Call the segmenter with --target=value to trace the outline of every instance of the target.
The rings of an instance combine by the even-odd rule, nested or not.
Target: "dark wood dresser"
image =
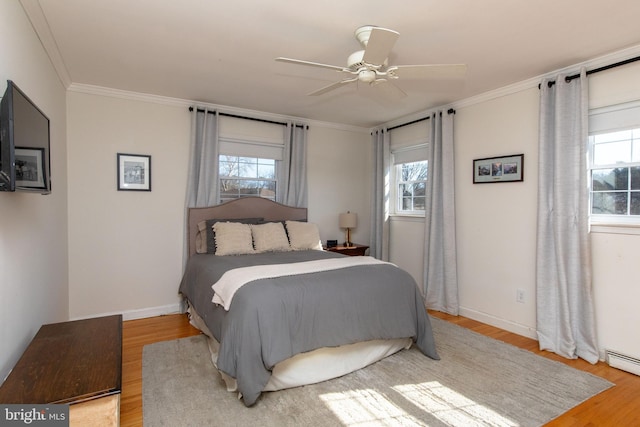
[[[47,404],[69,404],[69,417],[71,426],[118,426],[119,422],[122,362],[122,315],[50,324],[42,326],[10,374],[0,388],[0,403]]]

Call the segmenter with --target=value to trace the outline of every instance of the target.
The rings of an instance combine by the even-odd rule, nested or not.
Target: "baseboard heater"
[[[620,369],[634,374],[640,376],[640,359],[627,355],[622,354],[611,350],[606,350],[606,359],[608,364],[612,367]]]

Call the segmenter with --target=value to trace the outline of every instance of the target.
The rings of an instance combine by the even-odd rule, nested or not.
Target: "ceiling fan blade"
[[[280,57],[275,58],[276,61],[295,64],[300,65],[311,66],[315,67],[331,69],[337,71],[343,71],[346,69],[343,67],[337,66],[307,61]]]
[[[432,65],[402,65],[389,67],[387,73],[393,77],[405,79],[435,78],[442,79],[448,79],[462,78],[466,73],[468,67],[464,64],[434,64]]]
[[[374,85],[382,91],[388,98],[395,99],[399,99],[407,97],[406,93],[396,85],[390,81],[386,79],[379,79],[374,82]]]
[[[363,62],[375,65],[382,65],[388,57],[393,47],[399,36],[399,33],[395,31],[378,27],[373,27],[367,43],[366,44],[365,51],[363,57]]]
[[[358,80],[357,77],[352,79],[347,79],[336,82],[312,92],[307,94],[309,96],[318,96],[343,86],[343,85],[354,82]]]

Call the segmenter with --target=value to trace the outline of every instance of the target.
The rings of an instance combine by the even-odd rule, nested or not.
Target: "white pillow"
[[[233,222],[217,222],[212,226],[215,233],[216,250],[215,255],[232,255],[251,254],[255,253],[252,241],[251,225]]]
[[[317,225],[313,223],[309,223],[296,221],[286,221],[286,226],[291,248],[293,250],[322,250],[322,246]]]
[[[283,224],[280,222],[272,222],[268,223],[256,225],[251,225],[251,229],[255,251],[258,253],[267,252],[282,252],[291,250],[289,243]]]

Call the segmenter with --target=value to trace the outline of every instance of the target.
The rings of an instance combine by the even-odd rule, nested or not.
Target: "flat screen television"
[[[48,117],[9,79],[6,90],[0,102],[0,191],[25,191],[46,194],[51,193],[50,166],[50,125]]]

